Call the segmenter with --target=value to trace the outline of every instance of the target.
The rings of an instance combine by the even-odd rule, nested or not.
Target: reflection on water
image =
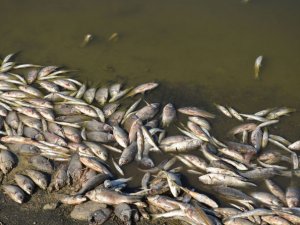
[[[173,102],[176,106],[195,105],[214,112],[213,102],[230,105],[243,112],[251,113],[267,107],[286,106],[294,107],[300,110],[300,97],[299,93],[300,77],[300,31],[299,27],[300,17],[300,1],[294,0],[253,0],[244,5],[240,0],[194,0],[184,1],[174,0],[158,1],[120,0],[60,1],[10,0],[1,3],[0,56],[20,51],[19,61],[42,64],[61,64],[80,72],[73,74],[83,81],[100,84],[115,81],[121,81],[129,85],[142,82],[155,80],[161,83],[160,88],[153,92],[153,100],[164,103]],[[299,112],[283,119],[281,123],[273,129],[274,133],[283,135],[291,140],[299,139],[300,121]],[[221,139],[225,137],[225,132],[236,123],[221,116],[213,122],[214,134]],[[253,67],[255,58],[259,55],[265,55],[260,80],[255,80]],[[91,33],[94,38],[84,49],[80,46],[86,33]],[[110,42],[109,38],[116,31],[119,35],[118,41]]]

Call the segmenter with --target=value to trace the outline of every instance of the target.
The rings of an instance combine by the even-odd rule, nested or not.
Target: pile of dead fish
[[[162,106],[158,103],[149,103],[142,100],[145,93],[157,87],[158,83],[146,83],[133,88],[122,88],[121,83],[97,88],[88,86],[67,76],[71,71],[54,66],[41,66],[29,64],[16,64],[12,59],[13,55],[8,55],[1,61],[0,76],[0,165],[3,179],[1,188],[6,195],[19,204],[29,200],[38,188],[51,192],[55,192],[60,204],[76,205],[73,212],[75,218],[88,220],[89,224],[102,224],[109,218],[112,212],[126,224],[143,220],[162,218],[178,219],[185,223],[206,225],[217,224],[283,224],[300,224],[300,186],[297,179],[300,174],[298,158],[296,152],[300,150],[300,141],[292,142],[269,132],[282,116],[292,113],[294,109],[285,107],[268,109],[252,114],[242,114],[230,107],[215,105],[227,117],[239,120],[241,124],[230,131],[231,141],[219,141],[212,135],[211,124],[215,115],[197,107],[184,107],[176,109],[172,103]],[[129,174],[126,170],[128,164],[134,165],[137,171],[143,172],[140,188],[128,192],[127,183],[133,179],[139,179],[133,174]],[[197,178],[197,184],[185,185],[182,179],[188,174]],[[286,179],[291,184],[284,191],[274,179]],[[177,131],[177,135],[167,136],[171,129]],[[12,175],[15,179],[5,179]],[[185,123],[178,121],[180,116]]]

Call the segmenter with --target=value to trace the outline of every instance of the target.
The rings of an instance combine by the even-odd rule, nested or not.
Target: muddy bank
[[[1,225],[50,225],[54,224],[59,225],[87,225],[88,223],[84,221],[73,220],[69,215],[72,210],[73,206],[60,205],[57,209],[53,210],[43,210],[43,206],[48,203],[54,202],[53,194],[47,194],[44,192],[39,190],[36,194],[34,194],[30,200],[22,205],[22,207],[16,203],[12,201],[6,196],[0,193],[0,219]],[[178,225],[183,224],[177,221],[172,221],[161,220],[157,221],[144,221],[137,223],[140,225]],[[113,214],[110,219],[104,224],[109,225],[113,225],[124,224],[117,219]]]

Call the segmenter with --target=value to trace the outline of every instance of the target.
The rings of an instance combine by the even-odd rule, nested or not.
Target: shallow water
[[[93,85],[118,81],[125,82],[128,86],[138,83],[155,80],[162,84],[160,88],[151,93],[152,99],[163,103],[172,102],[177,106],[193,105],[202,107],[215,113],[214,102],[231,106],[245,113],[251,113],[268,107],[289,106],[300,110],[300,96],[299,92],[300,78],[300,0],[251,0],[247,5],[238,0],[189,0],[183,1],[175,0],[157,1],[121,0],[59,1],[11,0],[1,2],[0,56],[21,51],[16,60],[44,65],[57,64],[79,70],[72,75]],[[295,113],[288,117],[282,118],[280,123],[270,131],[294,141],[300,137],[300,113]],[[238,123],[219,114],[218,118],[212,122],[214,134],[221,139],[226,139],[225,133],[229,128]],[[253,68],[254,60],[259,55],[264,55],[263,67],[261,73],[261,79],[255,81]],[[93,34],[94,38],[86,48],[80,47],[84,36],[87,32]],[[109,43],[108,39],[113,32],[119,33],[119,41]],[[197,179],[191,179],[190,183],[196,185]],[[5,211],[0,210],[0,219]]]

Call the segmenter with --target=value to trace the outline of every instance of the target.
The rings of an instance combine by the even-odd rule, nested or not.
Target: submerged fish
[[[255,79],[258,79],[259,77],[260,69],[262,65],[263,56],[258,56],[255,61],[254,67],[254,71]]]

